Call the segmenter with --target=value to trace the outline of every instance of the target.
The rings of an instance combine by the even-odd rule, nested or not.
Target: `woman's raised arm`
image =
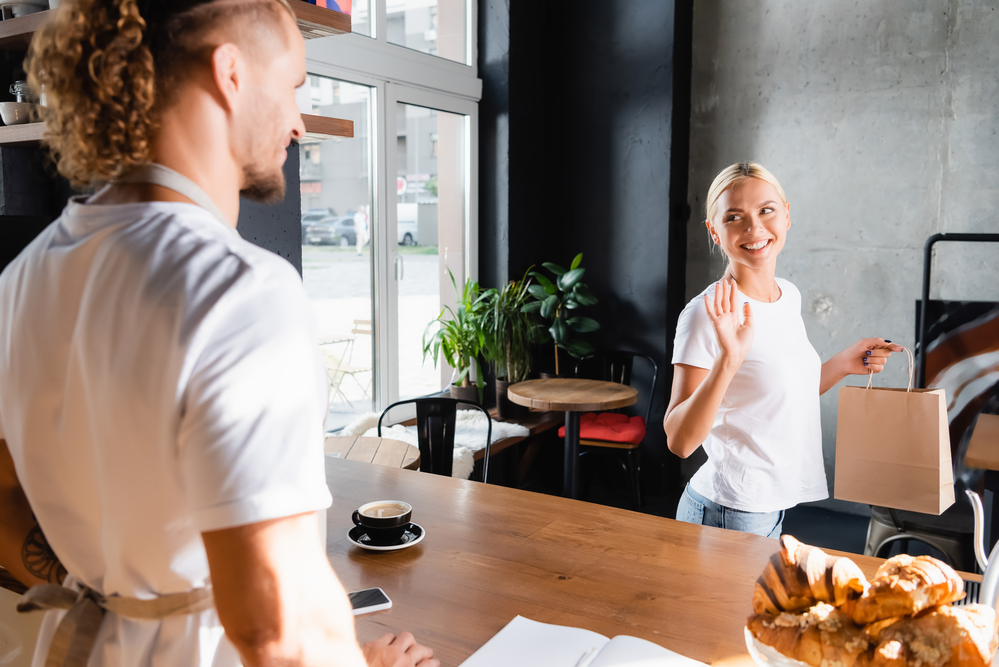
[[[721,351],[710,370],[685,364],[674,364],[674,377],[670,401],[663,421],[669,449],[682,458],[688,457],[702,444],[710,432],[722,400],[732,379],[752,345],[753,333],[753,322],[751,309],[748,303],[742,305],[743,319],[740,323],[737,293],[734,281],[722,280],[715,289],[713,298],[705,295],[705,307],[715,330]]]

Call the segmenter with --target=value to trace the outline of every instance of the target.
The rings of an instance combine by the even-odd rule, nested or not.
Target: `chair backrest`
[[[598,380],[609,381],[632,386],[632,374],[635,358],[643,360],[650,366],[652,372],[650,381],[647,386],[645,398],[647,402],[645,417],[646,425],[650,419],[652,402],[658,374],[658,366],[652,357],[640,353],[614,350],[596,352],[585,355],[578,360],[575,370],[576,377]]]
[[[382,432],[382,422],[389,411],[398,406],[411,403],[416,404],[418,438],[421,462],[420,471],[451,477],[453,470],[453,456],[456,416],[458,405],[462,404],[481,411],[487,418],[487,437],[484,456],[482,481],[487,482],[491,443],[492,421],[487,411],[478,404],[449,398],[435,397],[404,400],[392,404],[383,411],[378,421],[378,437]]]
[[[372,320],[355,320],[353,322],[353,328],[351,331],[352,334],[373,335]]]

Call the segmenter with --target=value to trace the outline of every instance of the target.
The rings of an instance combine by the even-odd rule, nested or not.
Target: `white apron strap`
[[[21,613],[59,609],[69,610],[57,626],[46,656],[45,667],[86,667],[106,609],[124,617],[140,620],[157,620],[171,616],[193,614],[212,608],[214,604],[212,589],[208,587],[177,594],[171,594],[147,600],[115,596],[105,597],[80,583],[81,590],[77,592],[65,587],[53,584],[40,584],[29,589],[16,609]]]
[[[148,163],[136,167],[114,181],[118,183],[148,183],[160,186],[174,191],[186,197],[199,206],[205,209],[220,221],[230,230],[238,236],[238,232],[223,215],[215,203],[204,190],[191,180],[178,172],[158,163]]]

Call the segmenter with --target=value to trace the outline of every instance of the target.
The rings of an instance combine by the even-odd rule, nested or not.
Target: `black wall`
[[[40,149],[20,149],[0,148],[0,271],[52,220],[60,215],[68,199],[73,193],[67,181],[58,176]],[[276,204],[264,205],[241,198],[238,231],[243,238],[259,246],[272,251],[290,261],[301,275],[302,269],[301,224],[301,201],[298,146],[290,146],[284,168],[287,186],[285,200]]]
[[[299,168],[300,162],[300,153],[297,145],[291,145],[287,151],[288,156],[284,165],[284,173],[286,181],[286,195],[284,200],[275,204],[264,205],[242,198],[240,202],[240,209],[237,228],[242,238],[277,254],[291,262],[301,276],[302,270],[301,204],[301,192]]]
[[[480,112],[480,282],[489,287],[520,276],[528,266],[549,260],[566,266],[577,252],[584,253],[585,280],[601,301],[585,313],[601,322],[603,331],[589,336],[598,348],[628,349],[649,354],[659,363],[660,375],[642,457],[645,488],[654,495],[673,492],[679,478],[679,461],[667,452],[661,425],[671,378],[669,361],[676,319],[684,304],[684,272],[689,115],[691,3],[668,0],[609,0],[599,3],[569,4],[547,0],[519,3],[479,0],[479,71],[485,85]]]

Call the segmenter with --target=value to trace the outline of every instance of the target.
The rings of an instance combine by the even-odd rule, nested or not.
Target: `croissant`
[[[995,610],[978,604],[961,607],[941,606],[931,609],[911,618],[891,619],[867,626],[866,632],[875,646],[871,653],[855,667],[906,667],[911,664],[926,667],[987,667],[997,646],[996,633],[997,627]]]
[[[775,614],[786,611],[793,612],[809,608],[817,602],[827,602],[836,606],[840,606],[864,593],[868,585],[864,574],[854,562],[847,558],[830,556],[818,548],[804,545],[788,534],[781,537],[782,549],[773,555],[756,583],[753,596],[753,611],[757,614]]]
[[[859,656],[866,654],[869,646],[869,641],[863,630],[855,626],[846,614],[826,603],[818,603],[803,613],[796,614],[784,612],[777,615],[759,614],[750,617],[747,623],[750,632],[761,642],[775,649],[787,657],[804,662],[815,667],[834,665],[838,667],[853,667]]]
[[[878,570],[868,590],[858,599],[850,600],[844,609],[856,623],[863,625],[890,618],[913,615],[925,609],[953,602],[964,597],[962,580],[953,569],[939,560],[926,556],[912,557],[904,553],[885,561]]]

